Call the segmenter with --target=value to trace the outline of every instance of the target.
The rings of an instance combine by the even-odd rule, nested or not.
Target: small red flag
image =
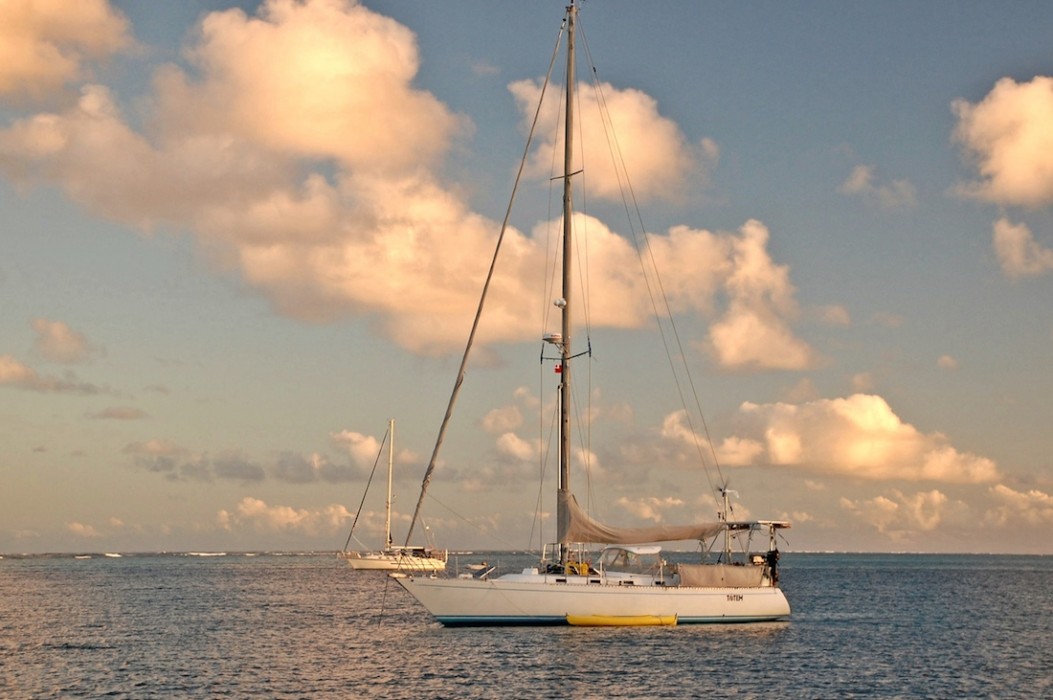
[[[562,366],[561,364],[557,364],[554,369],[555,373],[560,374],[558,373],[562,373]]]

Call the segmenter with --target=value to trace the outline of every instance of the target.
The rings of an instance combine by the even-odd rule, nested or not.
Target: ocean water
[[[795,611],[790,621],[748,625],[680,626],[672,628],[442,628],[399,587],[379,572],[354,572],[332,554],[195,556],[165,555],[6,557],[0,561],[0,698],[654,698],[1053,698],[1053,557],[801,554],[783,556],[782,586]],[[489,553],[484,557],[510,571],[533,560],[525,556]],[[454,567],[481,559],[477,556],[450,563]]]

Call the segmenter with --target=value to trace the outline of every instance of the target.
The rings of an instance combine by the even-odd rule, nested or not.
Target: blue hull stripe
[[[568,625],[565,616],[502,616],[498,617],[482,616],[447,616],[437,618],[440,623],[447,627],[500,626],[553,626]],[[736,617],[720,616],[718,617],[682,617],[677,620],[677,624],[706,624],[739,623],[774,621],[783,619],[787,616],[761,617]]]

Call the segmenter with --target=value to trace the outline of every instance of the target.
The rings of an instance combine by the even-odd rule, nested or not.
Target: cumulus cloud
[[[754,463],[764,452],[764,446],[758,441],[732,436],[723,440],[717,450],[720,463],[731,466],[742,466]]]
[[[626,442],[631,444],[621,451],[627,462],[652,466],[674,467],[696,469],[701,462],[711,466],[718,464],[733,466],[743,466],[755,463],[764,453],[764,447],[754,440],[737,436],[727,436],[713,448],[704,434],[704,428],[697,419],[690,420],[686,411],[678,410],[665,415],[656,440],[650,440],[645,436],[635,436]]]
[[[178,456],[187,454],[188,450],[176,444],[166,440],[160,439],[154,439],[144,442],[136,442],[130,443],[121,451],[125,454],[138,454],[152,456]]]
[[[72,364],[84,361],[89,357],[92,349],[86,337],[81,333],[74,330],[64,322],[39,318],[32,321],[32,327],[36,334],[34,345],[34,350],[48,360],[59,363]]]
[[[854,391],[858,393],[868,393],[872,392],[875,386],[875,379],[872,373],[867,372],[853,374],[850,378],[850,383]]]
[[[279,152],[336,159],[357,169],[402,171],[420,166],[445,151],[458,120],[435,97],[411,86],[420,66],[415,36],[405,27],[354,2],[273,0],[263,4],[254,18],[237,9],[211,13],[202,20],[199,41],[187,53],[204,77],[197,81],[171,66],[158,76],[160,108],[186,135],[229,134]]]
[[[580,143],[576,144],[577,161],[571,172],[584,168],[591,195],[620,201],[627,181],[619,166],[611,164],[610,149],[615,148],[629,168],[634,192],[640,200],[680,194],[686,176],[697,167],[699,155],[706,162],[714,162],[720,153],[714,141],[707,140],[694,150],[675,123],[659,114],[657,103],[652,97],[636,89],[620,89],[604,82],[599,87],[602,97],[593,90],[581,90],[578,94],[581,116]],[[546,100],[540,116],[539,133],[546,135],[536,146],[530,161],[529,170],[534,176],[550,177],[553,152],[563,153],[563,134],[556,126],[563,104],[558,100]],[[533,80],[521,80],[508,85],[518,104],[528,129],[541,95],[541,82]],[[617,142],[613,146],[604,124],[616,135]]]
[[[68,532],[75,536],[85,538],[99,538],[101,535],[96,528],[90,525],[77,522],[70,522],[65,525]]]
[[[672,508],[682,507],[684,503],[681,499],[675,497],[632,499],[623,497],[618,499],[617,504],[633,515],[640,519],[658,523],[663,521],[664,512]]]
[[[847,179],[838,187],[838,191],[844,194],[862,197],[865,202],[876,205],[889,210],[903,210],[913,208],[917,203],[916,191],[914,187],[909,181],[902,179],[883,184],[875,183],[875,167],[866,165],[857,165]]]
[[[127,19],[104,0],[79,0],[73,3],[62,0],[37,0],[22,2],[16,1],[0,2],[0,95],[41,99],[52,95],[84,74],[88,62],[103,59],[131,45]]]
[[[262,461],[251,458],[236,450],[222,452],[216,455],[194,451],[165,440],[156,439],[145,442],[128,443],[121,452],[130,455],[135,468],[164,476],[171,481],[189,481],[212,482],[219,480],[234,481],[241,483],[258,483],[270,478],[286,483],[299,484],[324,482],[331,483],[343,483],[360,479],[369,473],[368,468],[336,463],[320,453],[303,454],[292,452],[282,452]],[[374,463],[375,455],[369,459],[369,467]]]
[[[1032,526],[1046,526],[1053,525],[1053,495],[1034,489],[1024,492],[1017,491],[1003,484],[998,484],[990,489],[990,494],[996,500],[996,505],[988,510],[985,518],[987,522],[999,526],[1014,524],[1024,524]]]
[[[342,450],[346,450],[357,465],[364,467],[371,467],[378,459],[382,445],[381,440],[375,437],[352,431],[345,430],[329,434],[332,443]]]
[[[291,533],[310,536],[333,535],[342,530],[354,515],[343,506],[336,504],[317,509],[300,509],[282,505],[270,505],[262,500],[252,497],[244,497],[233,510],[221,510],[217,515],[217,522],[226,530],[249,528],[262,533]]]
[[[130,443],[123,449],[123,453],[131,455],[136,468],[149,472],[162,474],[170,481],[191,481],[212,482],[218,479],[233,480],[243,483],[260,482],[267,476],[264,467],[252,461],[238,451],[232,451],[213,456],[206,453],[196,454],[187,449],[163,440],[152,440],[144,443]]]
[[[951,104],[958,121],[953,137],[961,144],[969,163],[978,171],[981,180],[963,185],[958,189],[964,195],[1000,204],[1039,207],[1053,202],[1053,77],[1038,76],[1028,82],[1018,83],[1010,78],[1002,78],[980,103],[972,104],[965,100],[956,100]]]
[[[12,356],[3,354],[0,358],[0,385],[5,385],[28,389],[44,390],[41,379],[33,369],[22,363]]]
[[[822,322],[832,326],[850,326],[852,322],[851,316],[848,310],[842,305],[828,305],[815,308],[813,312]]]
[[[484,430],[490,433],[501,433],[519,428],[523,422],[523,416],[518,406],[514,405],[508,406],[491,410],[484,418],[482,423]]]
[[[485,464],[461,471],[446,470],[440,478],[456,481],[456,488],[460,493],[471,494],[482,494],[494,491],[506,491],[521,490],[527,487],[536,488],[537,482],[536,465],[506,454],[498,454],[498,459],[488,460]]]
[[[1007,276],[1015,278],[1040,275],[1053,270],[1053,249],[1042,246],[1035,240],[1031,230],[1026,224],[1015,224],[1003,217],[996,221],[993,226],[993,247],[1003,271]]]
[[[890,497],[880,496],[870,499],[853,500],[843,497],[840,502],[842,508],[852,513],[877,529],[895,539],[900,539],[912,532],[934,530],[943,520],[949,501],[946,495],[938,490],[916,493],[911,495],[893,489]]]
[[[534,446],[528,441],[523,439],[511,432],[508,432],[501,435],[498,439],[496,445],[499,454],[517,461],[529,461],[534,457],[535,453]]]
[[[0,169],[22,184],[54,184],[92,212],[144,230],[161,227],[190,231],[217,270],[239,276],[284,315],[320,323],[350,316],[365,319],[390,340],[417,354],[441,354],[462,347],[499,225],[471,210],[458,188],[439,181],[440,165],[466,123],[432,95],[413,87],[420,64],[415,36],[407,28],[350,0],[268,0],[252,17],[237,9],[205,15],[186,52],[191,69],[166,65],[155,74],[146,129],[134,128],[113,93],[103,85],[83,85],[79,101],[64,110],[27,116],[0,131]],[[714,233],[681,227],[647,237],[675,311],[713,318],[706,346],[720,365],[736,369],[803,369],[815,363],[814,352],[790,329],[797,312],[787,268],[771,261],[766,227],[752,220],[735,233]],[[709,140],[694,148],[645,93],[604,86],[623,156],[632,165],[636,195],[676,190],[689,174],[717,161],[720,149]],[[540,224],[529,234],[509,229],[480,342],[516,341],[536,337],[541,311],[530,302],[546,268],[548,223]],[[652,321],[644,283],[627,281],[626,270],[639,268],[633,245],[596,219],[578,215],[575,228],[589,233],[592,308],[589,317],[595,327],[638,328]],[[608,159],[590,156],[589,189],[612,195],[617,178],[598,165]],[[512,92],[523,105],[537,86],[529,82],[513,84]],[[585,148],[601,152],[595,136],[589,136]]]
[[[818,400],[800,404],[779,403],[760,405],[747,402],[740,407],[739,417],[745,429],[740,438],[750,440],[761,448],[762,459],[768,463],[817,473],[839,475],[871,480],[935,481],[945,483],[981,483],[993,481],[1000,476],[996,464],[990,459],[955,449],[944,435],[937,433],[926,434],[901,420],[880,395],[856,394],[846,398]]]
[[[710,455],[708,444],[700,434],[700,427],[692,425],[686,412],[679,409],[666,415],[656,429],[641,429],[634,427],[631,415],[624,421],[615,416],[616,432],[606,444],[603,453],[610,467],[607,473],[609,482],[637,483],[647,478],[648,471],[655,468],[693,468],[698,466],[700,450],[706,455]],[[603,406],[602,411],[610,415]]]
[[[793,370],[811,367],[817,360],[814,351],[804,342],[793,335],[789,323],[798,313],[788,267],[774,264],[767,249],[768,229],[758,221],[749,221],[741,228],[739,237],[729,239],[730,249],[725,268],[727,274],[722,281],[728,300],[726,313],[710,327],[709,340],[715,357],[722,366],[734,368],[777,369]]]
[[[735,232],[694,229],[682,225],[671,228],[667,235],[647,234],[644,245],[660,274],[672,313],[696,313],[712,319],[704,346],[720,366],[737,370],[802,369],[812,366],[817,359],[812,348],[794,335],[790,324],[799,314],[787,266],[775,264],[768,251],[769,231],[762,223],[751,219]],[[575,228],[589,231],[589,258],[591,295],[590,320],[595,327],[640,328],[653,320],[653,310],[645,279],[626,275],[626,271],[639,266],[633,245],[594,218],[576,214]],[[509,325],[516,319],[511,315],[506,321]]]
[[[104,388],[88,383],[78,381],[72,374],[62,378],[40,374],[35,370],[10,355],[0,355],[0,387],[6,386],[31,391],[45,393],[67,393],[87,395],[93,395],[108,392]]]
[[[309,483],[320,482],[336,483],[347,482],[361,477],[363,471],[350,465],[339,464],[332,462],[327,456],[317,453],[312,453],[306,456],[298,453],[287,452],[281,454],[270,469],[271,475],[278,480],[290,483]]]

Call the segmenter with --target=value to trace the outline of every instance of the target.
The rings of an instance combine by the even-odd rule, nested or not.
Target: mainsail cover
[[[636,544],[707,539],[723,531],[725,527],[724,522],[711,522],[680,526],[672,525],[664,526],[660,525],[642,528],[624,528],[608,526],[591,518],[580,508],[574,495],[568,492],[560,492],[559,497],[566,507],[561,510],[565,515],[565,522],[559,523],[560,543]]]

